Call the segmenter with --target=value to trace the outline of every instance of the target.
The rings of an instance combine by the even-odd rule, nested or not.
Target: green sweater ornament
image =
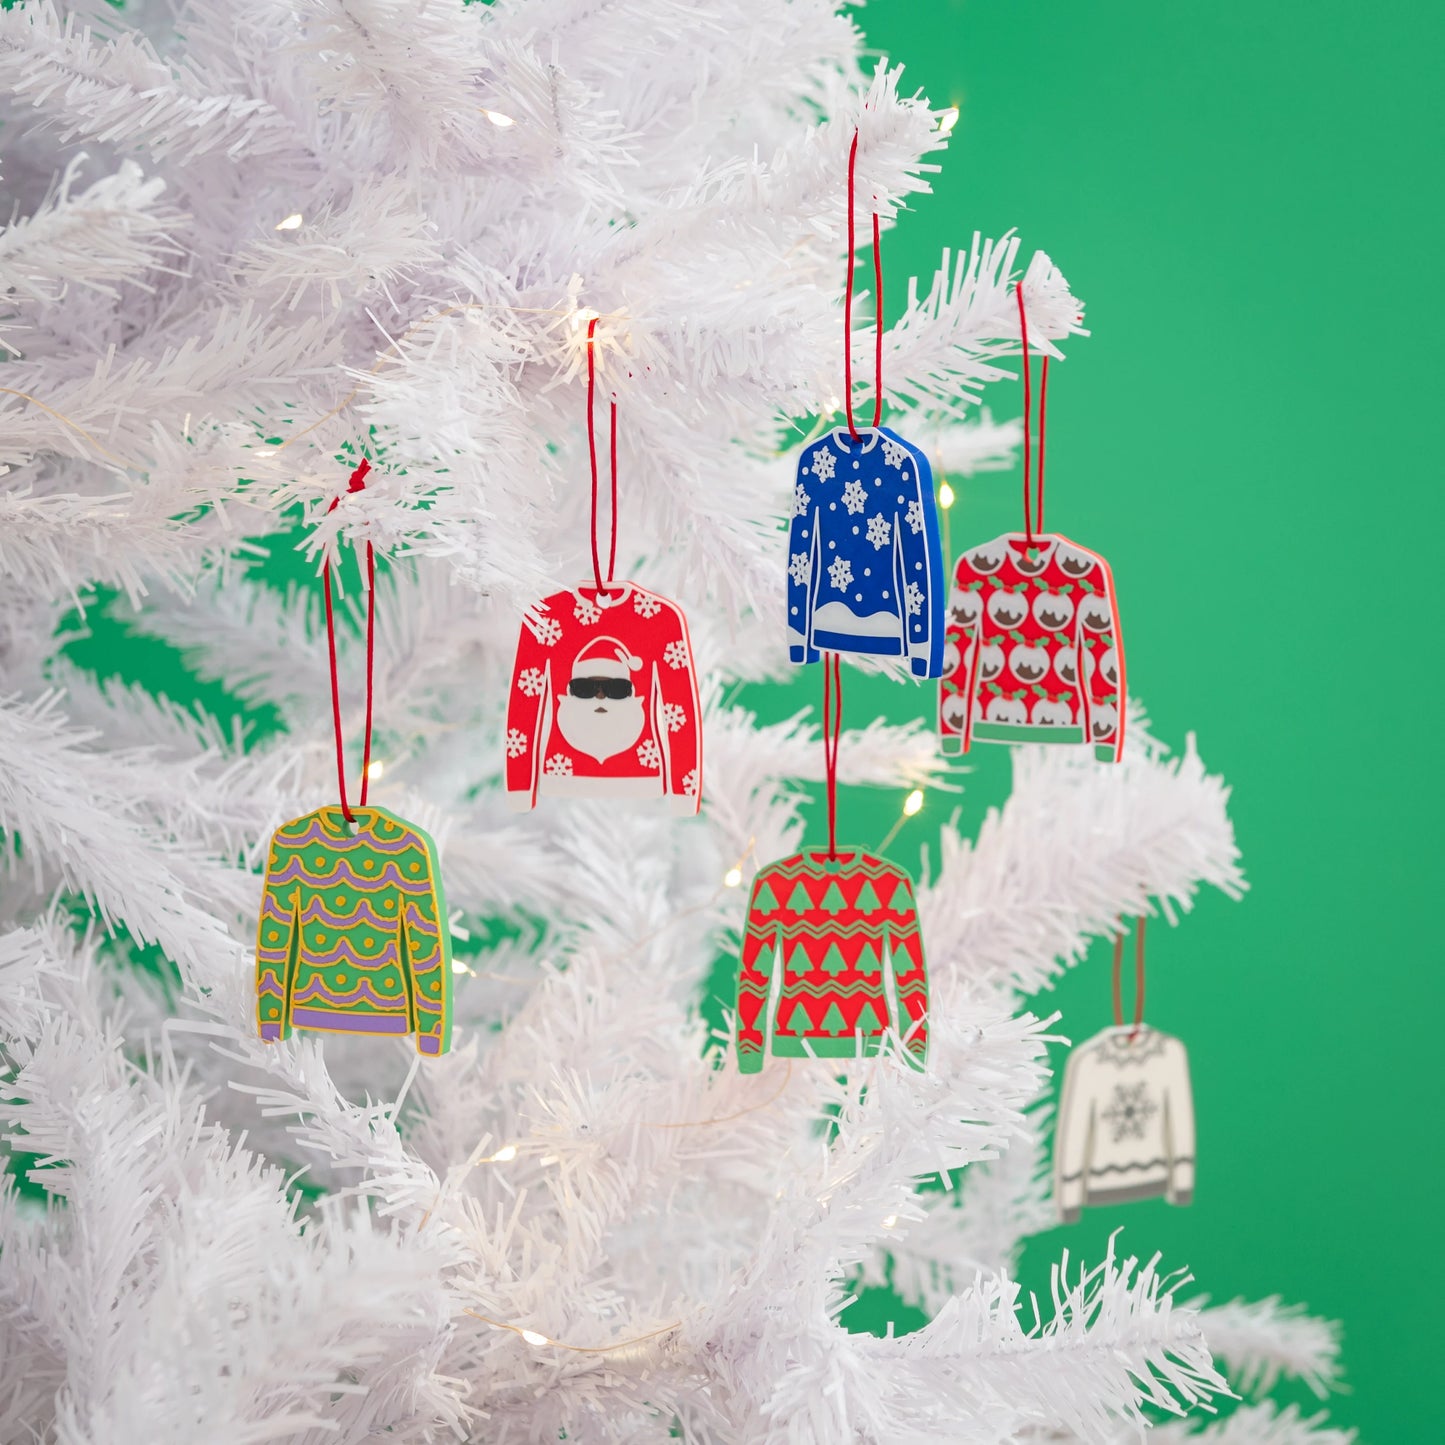
[[[354,825],[348,825],[341,807],[323,807],[283,825],[274,833],[269,854],[257,942],[258,1027],[262,1040],[274,1041],[288,1037],[292,1029],[387,1035],[415,1034],[419,1053],[436,1056],[449,1047],[452,973],[447,917],[435,845],[427,833],[375,805],[353,808]]]

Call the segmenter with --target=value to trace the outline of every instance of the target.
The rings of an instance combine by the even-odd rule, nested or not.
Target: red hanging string
[[[604,587],[599,555],[598,530],[599,484],[594,414],[595,394],[595,334],[598,318],[594,317],[589,322],[587,336],[587,428],[591,482],[590,541],[596,587],[601,592]],[[610,492],[611,500],[609,560],[606,582],[610,584],[614,577],[617,534],[617,404],[615,398],[611,403],[610,430]]]
[[[823,657],[824,669],[823,732],[825,758],[825,777],[829,841],[828,856],[830,860],[836,859],[837,781],[839,744],[841,733],[842,705],[841,662],[839,654],[826,652]]]
[[[1023,287],[1021,281],[1015,285],[1021,332],[1023,401],[1023,504],[1026,542],[1031,545],[1033,538],[1030,504],[1031,442],[1031,412],[1032,408],[1030,359]]]
[[[849,150],[847,185],[847,224],[848,270],[845,292],[845,401],[848,430],[854,441],[861,439],[854,420],[851,346],[853,333],[852,320],[855,262],[855,172],[859,135],[856,129]],[[881,422],[882,399],[883,315],[883,284],[880,241],[880,219],[875,209],[872,215],[872,231],[875,283],[875,370],[873,428],[877,428]]]
[[[1142,915],[1136,920],[1135,933],[1135,967],[1136,981],[1135,1014],[1129,1042],[1133,1042],[1139,1033],[1143,1018],[1145,995],[1145,919]],[[1113,999],[1115,1027],[1123,1027],[1122,983],[1121,976],[1125,934],[1121,930],[1115,934],[1113,962]]]
[[[1034,535],[1030,498],[1032,397],[1030,353],[1022,281],[1015,284],[1020,323],[1022,360],[1023,402],[1023,501],[1026,543],[1032,546]],[[1044,464],[1047,390],[1049,358],[1046,352],[1043,359],[1039,399],[1038,463],[1035,514],[1040,535],[1045,531],[1044,514]]]
[[[348,824],[355,821],[347,796],[334,615],[329,563],[323,570],[323,589],[331,688],[335,748],[341,809]],[[368,540],[365,549],[367,580],[366,670],[365,732],[359,806],[367,805],[373,722],[374,636],[375,573],[373,544]],[[366,476],[370,469],[369,459],[363,458],[349,478],[347,491],[352,493],[364,490]],[[334,511],[340,501],[338,496],[328,506],[327,513]]]

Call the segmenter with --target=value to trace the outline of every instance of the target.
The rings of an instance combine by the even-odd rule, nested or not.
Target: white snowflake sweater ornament
[[[685,615],[677,605],[629,581],[600,587],[587,583],[545,598],[521,627],[509,699],[505,743],[508,802],[516,811],[533,808],[539,794],[601,798],[670,798],[674,812],[694,815],[700,806],[701,750],[700,704]]]
[[[1164,1196],[1171,1204],[1190,1204],[1195,1182],[1195,1124],[1187,1052],[1181,1040],[1144,1025],[1123,1024],[1105,1029],[1070,1054],[1066,1066],[1055,1136],[1054,1163],[1055,1198],[1064,1222],[1077,1221],[1082,1207]]]
[[[940,677],[943,669],[945,577],[931,471],[926,457],[887,428],[861,428],[856,440],[845,427],[833,431],[806,448],[800,457],[789,542],[788,629],[791,661],[812,664],[826,650],[908,658],[915,677]]]

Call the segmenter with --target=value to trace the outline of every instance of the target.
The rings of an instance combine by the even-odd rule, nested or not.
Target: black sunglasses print
[[[633,694],[633,686],[630,680],[626,679],[599,677],[573,678],[568,685],[568,691],[571,696],[583,699],[591,698],[621,700],[628,698]]]

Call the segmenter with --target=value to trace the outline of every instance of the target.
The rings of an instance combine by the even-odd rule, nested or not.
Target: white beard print
[[[566,742],[577,751],[601,762],[632,747],[641,737],[645,723],[642,699],[635,695],[619,700],[592,697],[579,698],[566,693],[559,700],[556,719],[558,728]]]

